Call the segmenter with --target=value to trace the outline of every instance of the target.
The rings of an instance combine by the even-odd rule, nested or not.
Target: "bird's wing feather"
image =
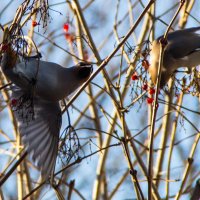
[[[168,45],[166,49],[166,52],[170,52],[171,55],[176,59],[183,58],[194,52],[195,50],[199,50],[200,46],[200,35],[197,33],[196,32],[200,30],[200,27],[195,27],[197,28],[193,28],[181,30],[169,33],[168,36]]]
[[[56,160],[58,147],[59,137],[59,133],[61,125],[61,110],[58,102],[51,102],[42,100],[38,98],[34,97],[33,100],[33,110],[31,110],[30,104],[23,102],[19,102],[14,108],[14,113],[19,125],[19,131],[22,136],[22,140],[27,147],[27,151],[32,153],[33,160],[37,160],[37,164],[41,171],[44,178],[47,178],[54,169],[55,164]],[[21,89],[15,87],[15,89],[12,89],[12,98],[19,100],[22,95],[25,95]]]

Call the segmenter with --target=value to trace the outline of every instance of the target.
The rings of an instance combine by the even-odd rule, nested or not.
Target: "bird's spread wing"
[[[12,89],[12,100],[11,105],[13,101],[13,106],[14,113],[19,125],[19,131],[22,137],[22,139],[29,153],[32,153],[33,160],[37,161],[37,164],[41,171],[44,178],[46,178],[53,172],[55,165],[57,155],[59,138],[59,133],[61,125],[61,110],[58,102],[51,102],[40,99],[36,97],[32,98],[28,97],[20,88],[14,87]]]

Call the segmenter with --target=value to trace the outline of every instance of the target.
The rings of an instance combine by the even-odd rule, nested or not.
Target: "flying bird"
[[[198,32],[200,29],[200,27],[194,27],[196,28],[192,28],[170,32],[167,37],[167,44],[164,50],[163,60],[162,67],[160,85],[161,88],[165,85],[176,70],[180,67],[184,67],[191,68],[196,66],[200,64],[200,35]],[[150,63],[149,72],[152,80],[155,85],[157,80],[159,63],[160,49],[160,39],[164,37],[162,36],[161,36],[152,42],[152,49],[150,53]]]
[[[36,161],[43,178],[47,178],[54,172],[59,142],[59,133],[62,121],[61,110],[59,103],[59,101],[68,96],[84,83],[90,76],[92,72],[92,66],[90,63],[82,62],[70,68],[65,68],[55,63],[43,61],[38,58],[27,58],[20,62],[15,52],[10,45],[2,55],[1,68],[6,77],[14,84],[10,88],[12,92],[11,99],[11,105],[18,123],[19,131],[22,137],[22,140],[26,147],[28,152],[32,154],[33,161]]]

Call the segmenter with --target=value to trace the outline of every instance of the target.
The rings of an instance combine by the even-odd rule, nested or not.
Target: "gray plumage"
[[[51,173],[53,173],[55,166],[58,148],[59,138],[59,133],[61,126],[62,119],[59,101],[73,92],[88,79],[92,71],[92,65],[87,63],[80,63],[77,65],[70,68],[65,68],[55,63],[47,62],[32,58],[28,59],[24,62],[15,62],[10,58],[15,58],[14,53],[10,48],[8,51],[4,53],[1,64],[2,70],[6,77],[10,79],[15,85],[11,87],[12,93],[12,98],[14,102],[12,106],[15,116],[18,122],[19,131],[21,135],[28,152],[32,154],[33,159],[36,161],[38,166],[41,171],[43,178],[48,178]]]
[[[14,83],[19,87],[25,91],[30,92],[31,88],[32,90],[35,83],[34,94],[40,97],[49,101],[57,101],[62,99],[70,94],[78,88],[81,84],[87,80],[91,72],[92,68],[91,64],[85,63],[81,63],[77,65],[70,68],[65,68],[55,63],[42,61],[38,59],[28,59],[27,61],[18,63],[13,67],[9,67],[3,56],[2,65],[2,69],[5,75]]]
[[[15,86],[12,89],[12,94],[11,99],[14,99],[16,102],[16,104],[12,106],[13,111],[18,124],[19,131],[22,137],[22,140],[25,145],[28,152],[32,154],[33,161],[36,161],[38,166],[41,171],[43,178],[47,178],[53,171],[55,166],[58,148],[59,137],[59,133],[61,126],[62,121],[61,110],[58,102],[47,101],[37,97],[34,97],[30,99],[26,99],[26,93],[21,89]]]
[[[168,34],[167,41],[168,42],[166,47],[164,51],[162,67],[161,78],[160,87],[162,88],[168,81],[170,77],[178,67],[186,67],[191,68],[200,64],[200,36],[197,32],[200,28],[200,27],[195,27],[197,28],[191,28],[172,32]],[[154,84],[156,84],[159,63],[160,45],[159,40],[164,36],[162,36],[152,42],[152,49],[150,53],[150,63],[149,72],[151,76],[151,78]]]

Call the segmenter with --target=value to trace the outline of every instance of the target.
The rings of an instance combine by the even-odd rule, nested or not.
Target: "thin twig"
[[[161,75],[163,59],[165,46],[167,45],[167,37],[170,29],[177,16],[185,2],[184,0],[181,0],[180,5],[178,9],[170,23],[169,26],[168,26],[163,38],[160,41],[160,50],[159,54],[160,54],[159,58],[158,73],[157,79],[156,82],[156,87],[155,96],[154,100],[152,117],[151,122],[151,128],[149,142],[149,147],[150,151],[149,151],[148,170],[148,199],[151,200],[152,198],[152,181],[153,173],[152,169],[153,159],[153,150],[154,132],[155,122],[157,110],[157,104],[158,96],[159,92]]]

